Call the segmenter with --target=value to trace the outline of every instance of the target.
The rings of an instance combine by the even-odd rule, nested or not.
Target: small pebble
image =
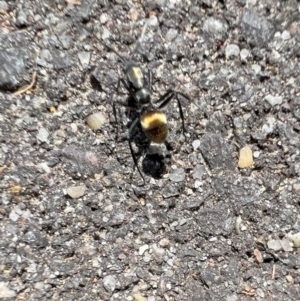
[[[204,176],[205,171],[205,167],[202,165],[198,164],[194,167],[193,172],[193,179],[202,179],[203,174]]]
[[[37,282],[34,284],[34,288],[37,290],[40,290],[44,288],[44,285],[43,281],[39,281],[41,282]]]
[[[291,37],[290,33],[288,31],[284,30],[281,35],[282,40],[289,40]]]
[[[113,184],[113,183],[112,179],[108,176],[104,176],[101,180],[102,185],[107,188],[111,187]]]
[[[134,297],[134,301],[147,301],[147,298],[146,298],[139,294],[135,294]]]
[[[149,26],[151,26],[156,27],[158,24],[158,20],[156,16],[154,15],[152,15],[148,20],[147,22]]]
[[[78,57],[82,66],[84,67],[89,65],[90,59],[90,52],[86,52],[82,51],[78,53]]]
[[[28,16],[27,12],[26,12],[23,10],[19,10],[18,12],[17,10],[16,24],[18,27],[22,27],[27,25],[28,23],[28,19],[27,21]]]
[[[151,247],[154,255],[159,258],[162,258],[164,256],[165,252],[165,250],[164,249],[159,247],[155,244],[154,243]]]
[[[37,134],[37,139],[42,142],[46,142],[48,141],[49,133],[45,128],[40,128]]]
[[[238,165],[239,168],[244,168],[251,167],[253,164],[253,157],[251,148],[248,146],[244,146],[240,151]]]
[[[49,50],[47,49],[42,49],[39,55],[40,59],[44,61],[49,62],[52,60],[52,56]]]
[[[11,194],[18,195],[21,193],[22,189],[23,188],[19,185],[17,184],[15,184],[9,187],[9,191]]]
[[[253,64],[251,67],[251,69],[256,73],[254,74],[259,74],[260,73],[262,68],[261,67],[261,66],[257,64]]]
[[[240,52],[240,57],[242,61],[245,61],[248,56],[249,56],[250,52],[246,49],[242,49]]]
[[[194,188],[197,189],[201,186],[202,182],[198,180],[196,180],[194,184]]]
[[[257,243],[265,247],[266,247],[266,242],[263,236],[261,236],[257,238],[256,241]]]
[[[236,294],[234,294],[226,297],[226,301],[238,301],[238,298]]]
[[[106,290],[106,291],[111,292],[113,292],[115,290],[116,286],[116,280],[115,276],[111,275],[110,275],[103,277],[103,285]]]
[[[260,152],[258,151],[254,151],[253,154],[254,159],[255,158],[259,158],[260,154]]]
[[[0,282],[0,299],[9,298],[13,298],[17,296],[16,292],[10,289],[9,288],[6,284],[5,282]]]
[[[289,283],[293,284],[294,283],[294,279],[291,275],[287,275],[286,278]]]
[[[242,232],[240,230],[241,226],[242,220],[241,216],[238,216],[236,220],[236,233],[239,234]]]
[[[176,37],[178,33],[178,31],[176,29],[170,28],[166,34],[165,39],[170,42],[174,40]]]
[[[37,58],[36,61],[37,65],[43,67],[47,67],[48,63],[46,61],[39,58]]]
[[[86,122],[87,120],[87,125],[93,130],[99,130],[107,121],[106,117],[101,112],[97,112],[97,113],[92,114],[88,116]]]
[[[282,97],[280,96],[273,96],[269,94],[265,97],[265,100],[272,106],[281,105],[283,101]]]
[[[282,249],[286,252],[291,252],[293,251],[293,247],[291,242],[287,239],[282,239],[281,242]]]
[[[276,125],[276,121],[274,117],[272,116],[270,116],[266,118],[266,123],[263,124],[262,129],[263,134],[266,136],[269,134],[271,134],[274,130]]]
[[[67,206],[64,210],[65,213],[73,213],[75,210],[76,209],[70,206]]]
[[[137,10],[133,9],[131,9],[130,14],[129,14],[132,21],[136,21],[137,20],[139,15]]]
[[[42,162],[37,165],[37,166],[41,168],[44,172],[48,174],[51,173],[51,169],[47,163],[48,162]]]
[[[258,0],[248,0],[247,3],[249,7],[252,7],[256,5],[257,1]]]
[[[15,222],[19,219],[20,216],[13,210],[12,210],[9,215],[9,219]]]
[[[293,189],[297,191],[300,191],[300,183],[297,183],[293,184]]]
[[[264,260],[263,259],[261,252],[257,249],[255,249],[253,255],[254,253],[254,257],[255,256],[258,263],[263,263]]]
[[[272,240],[268,241],[267,245],[269,249],[271,249],[275,251],[279,251],[282,250],[281,241],[279,240]]]
[[[200,147],[200,140],[194,140],[192,143],[193,149],[196,150]]]
[[[295,248],[296,246],[296,248],[300,247],[300,232],[299,232],[295,234],[290,234],[290,233],[286,235],[286,238],[293,242]]]
[[[234,44],[230,44],[226,46],[225,53],[227,59],[231,59],[230,58],[239,56],[240,52],[240,49],[238,45]]]
[[[274,49],[272,49],[272,51],[269,57],[270,61],[273,63],[277,63],[281,56],[279,52]]]
[[[211,34],[216,35],[214,34],[222,33],[227,31],[227,27],[225,23],[222,22],[218,19],[216,19],[212,17],[211,17],[204,21],[203,26],[203,30]]]
[[[9,9],[8,4],[4,1],[0,1],[0,10],[5,11],[7,11]]]
[[[262,289],[261,288],[257,288],[256,292],[259,297],[264,298],[265,298],[265,295]]]
[[[142,246],[139,248],[139,255],[143,255],[145,251],[149,249],[149,247],[147,244]]]
[[[67,193],[72,199],[76,199],[81,197],[85,194],[86,188],[86,186],[84,185],[79,185],[81,186],[76,186],[70,187],[67,189]]]
[[[246,231],[247,229],[248,228],[244,225],[241,226],[241,231]]]
[[[120,253],[122,254],[119,254],[118,258],[121,260],[125,260],[127,257],[124,253]]]
[[[176,182],[180,182],[184,180],[185,178],[185,173],[184,169],[180,168],[175,170],[171,173],[170,173],[169,177],[171,181]]]
[[[108,19],[107,14],[103,13],[104,14],[101,14],[99,19],[101,24],[105,24],[106,23]]]
[[[168,239],[163,238],[163,239],[160,240],[159,243],[160,246],[165,248],[169,246],[170,242]]]

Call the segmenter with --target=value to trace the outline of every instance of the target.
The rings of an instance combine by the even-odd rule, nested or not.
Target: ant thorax
[[[139,105],[148,105],[151,101],[151,94],[150,90],[146,87],[144,87],[142,88],[136,92],[135,96],[137,101],[138,101]]]

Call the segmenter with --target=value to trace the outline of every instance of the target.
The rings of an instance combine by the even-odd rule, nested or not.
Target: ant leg
[[[129,145],[131,153],[135,166],[136,166],[139,173],[143,180],[144,184],[146,183],[145,179],[138,165],[137,159],[135,155],[131,144],[131,140],[127,141],[129,142]]]
[[[134,131],[136,128],[138,121],[139,123],[139,118],[136,118],[131,125],[128,132],[129,136],[129,139],[131,139],[131,137],[134,133]]]
[[[179,99],[177,94],[176,93],[176,97],[179,109],[180,116],[182,123],[182,129],[184,135],[186,132],[184,120],[184,117],[182,108],[181,103]]]
[[[137,124],[139,120],[139,118],[136,118],[132,124],[129,130],[129,138],[128,140],[131,153],[135,166],[136,166],[139,173],[143,180],[144,184],[146,183],[145,179],[138,165],[138,162],[133,150],[131,142],[131,136],[136,127]]]
[[[184,119],[184,117],[182,107],[180,100],[178,96],[179,95],[188,100],[189,101],[191,101],[190,97],[183,93],[182,92],[174,91],[176,94],[176,96],[177,100],[180,113],[180,114],[182,121],[182,125],[184,134],[186,132],[187,132],[185,128]]]
[[[178,95],[180,95],[189,101],[191,101],[191,98],[187,95],[181,92],[175,91],[174,92]]]
[[[159,100],[155,101],[155,103],[160,102],[162,103],[158,106],[158,109],[161,109],[168,105],[169,103],[174,97],[175,96],[177,100],[177,102],[179,109],[180,116],[182,123],[182,130],[184,134],[186,132],[184,120],[184,116],[181,103],[179,97],[178,99],[178,94],[189,99],[189,98],[180,92],[172,91],[174,90],[170,90],[166,92]]]
[[[119,95],[120,93],[120,83],[124,84],[123,85],[130,94],[131,90],[123,78],[119,78],[117,86],[117,91]]]
[[[117,93],[119,96],[120,92],[120,84],[121,80],[119,77],[117,85]]]
[[[156,104],[160,103],[157,108],[157,109],[161,109],[168,105],[170,101],[174,98],[175,95],[173,91],[171,90],[168,91],[162,96],[157,100],[152,103]]]
[[[113,112],[117,128],[116,141],[118,138],[118,125],[117,110],[116,105],[119,105],[129,110],[134,110],[135,112],[136,108],[137,107],[129,105],[127,102],[119,101],[114,101],[113,104]],[[133,128],[132,130],[130,126],[129,132],[133,132]]]
[[[116,124],[116,135],[115,139],[117,142],[119,133],[118,130],[118,120],[117,115],[116,104],[123,105],[121,106],[126,106],[126,104],[119,101],[113,101],[113,112]],[[117,85],[117,93],[119,96],[120,92],[120,84],[122,81],[123,80],[119,78]],[[126,83],[123,83],[126,88],[127,88],[127,87]]]
[[[117,142],[118,138],[118,121],[117,117],[116,108],[115,102],[113,102],[113,112],[116,124],[116,135],[115,139]]]
[[[154,104],[158,104],[165,101],[171,94],[174,94],[172,90],[168,90],[166,93],[161,96],[160,97],[160,98],[152,102]],[[160,104],[159,107],[161,106]]]
[[[118,85],[119,87],[119,83],[122,83],[124,87],[125,87],[130,94],[130,95],[135,101],[137,105],[138,103],[138,101],[134,92],[128,85],[125,80],[121,78],[120,80],[119,78]]]

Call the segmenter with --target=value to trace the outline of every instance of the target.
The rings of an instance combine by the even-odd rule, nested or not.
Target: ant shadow
[[[157,179],[161,179],[166,170],[165,157],[159,154],[146,154],[142,161],[142,171],[147,175],[152,177],[153,178]]]

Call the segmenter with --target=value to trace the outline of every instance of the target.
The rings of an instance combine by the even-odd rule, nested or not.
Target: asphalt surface
[[[167,0],[145,1],[58,0],[6,1],[0,2],[0,231],[0,300],[26,300],[199,301],[264,301],[300,301],[300,222],[300,65],[300,2],[264,0],[194,1]],[[134,100],[123,84],[117,92],[118,79],[125,78],[122,59],[126,61],[137,61],[147,78],[148,70],[152,73],[152,101],[157,100],[169,90],[181,92],[178,98],[182,107],[186,130],[183,134],[178,102],[175,96],[163,110],[167,117],[169,134],[165,145],[151,145],[139,126],[129,135],[128,130],[140,113],[121,104],[131,105]],[[133,161],[128,143],[128,136],[145,181],[145,185]],[[119,56],[105,45],[115,48]],[[116,103],[116,115],[112,104]]]

